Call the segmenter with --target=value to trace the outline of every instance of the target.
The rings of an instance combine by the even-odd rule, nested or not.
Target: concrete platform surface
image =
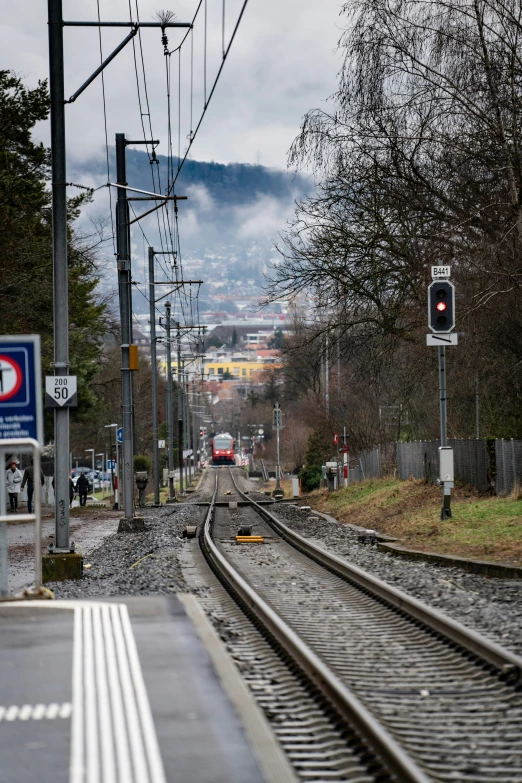
[[[0,604],[0,750],[2,783],[172,783],[260,783],[264,780],[235,711],[216,674],[206,650],[177,596],[132,598],[101,601],[49,601]]]

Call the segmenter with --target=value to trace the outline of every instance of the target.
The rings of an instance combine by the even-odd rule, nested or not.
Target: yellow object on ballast
[[[237,543],[249,542],[256,543],[264,543],[264,539],[261,535],[246,536],[236,535],[235,539]]]

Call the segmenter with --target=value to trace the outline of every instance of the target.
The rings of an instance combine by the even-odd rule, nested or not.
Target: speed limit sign
[[[70,407],[77,407],[77,376],[46,376],[46,381],[45,385],[46,391],[46,401],[45,408]]]

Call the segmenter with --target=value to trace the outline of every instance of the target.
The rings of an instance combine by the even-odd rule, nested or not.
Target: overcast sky
[[[341,33],[340,0],[250,0],[217,89],[192,150],[192,157],[201,160],[251,162],[281,168],[285,167],[288,148],[298,131],[301,119],[308,109],[325,105],[325,99],[334,91],[340,59],[335,47]],[[43,0],[3,2],[0,29],[1,68],[13,69],[31,85],[48,74],[47,3]],[[132,43],[105,70],[109,144],[114,144],[114,132],[125,132],[128,137],[142,137]],[[76,102],[66,107],[68,156],[71,161],[104,153],[104,135],[101,82],[99,77]],[[158,152],[167,154],[167,111],[165,61],[159,30],[143,29],[142,39],[153,133],[161,142]],[[97,29],[65,28],[65,95],[70,96],[100,63]],[[208,0],[207,82],[212,83],[220,57],[222,0]],[[198,0],[139,0],[140,21],[152,21],[158,8],[168,8],[175,12],[178,21],[190,21]],[[194,120],[198,119],[202,107],[203,19],[202,14],[194,34]],[[190,46],[188,41],[182,50],[181,145],[183,152],[189,127]],[[63,0],[64,18],[70,20],[96,20],[96,0]],[[124,21],[129,19],[129,0],[99,0],[102,21]],[[175,152],[177,148],[177,56],[172,56],[172,116]],[[102,33],[104,57],[126,36],[126,30],[105,29]],[[243,0],[226,0],[226,39]],[[38,126],[38,134],[46,144],[49,140],[48,122]],[[180,39],[180,32],[169,31],[169,47],[173,49]]]

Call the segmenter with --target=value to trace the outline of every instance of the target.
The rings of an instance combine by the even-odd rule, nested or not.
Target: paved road
[[[34,524],[30,523],[8,524],[9,570],[9,588],[11,592],[18,592],[27,585],[32,583],[34,579]],[[70,535],[71,539],[82,552],[87,555],[100,545],[106,536],[116,532],[121,513],[104,511],[94,517],[91,513],[86,518],[71,517]],[[42,548],[44,552],[50,542],[50,536],[54,534],[54,518],[42,520]]]

